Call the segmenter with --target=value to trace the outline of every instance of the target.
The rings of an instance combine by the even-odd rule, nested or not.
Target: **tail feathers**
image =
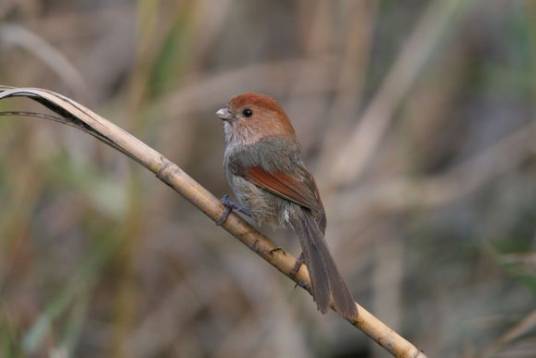
[[[303,231],[299,235],[303,252],[304,261],[308,269],[310,274],[313,298],[317,304],[318,309],[323,313],[326,313],[329,306],[331,287],[329,275],[321,250],[315,245],[315,241],[309,238],[316,235],[312,231],[308,224],[302,223]]]
[[[357,308],[352,296],[339,272],[333,259],[328,249],[322,233],[312,215],[305,214],[295,226],[302,247],[304,260],[309,270],[311,279],[313,297],[320,311],[324,314],[329,307],[330,298],[332,294],[335,307],[345,318],[351,319],[356,317],[357,313]]]

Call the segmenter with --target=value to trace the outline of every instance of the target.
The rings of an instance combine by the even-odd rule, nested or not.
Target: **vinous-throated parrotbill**
[[[327,310],[332,296],[335,308],[346,318],[355,318],[357,314],[357,307],[345,283],[340,274],[324,240],[326,217],[315,181],[304,165],[294,129],[281,106],[272,97],[254,93],[245,93],[231,99],[227,106],[217,111],[217,116],[224,121],[225,143],[224,166],[227,180],[238,201],[238,207],[253,218],[257,224],[267,224],[286,227],[292,229],[298,237],[302,248],[302,258],[309,270],[312,284],[312,293],[319,310],[324,314]]]

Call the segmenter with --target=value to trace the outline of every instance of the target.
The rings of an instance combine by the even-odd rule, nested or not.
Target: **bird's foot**
[[[290,272],[290,276],[294,278],[296,281],[296,283],[295,288],[299,286],[305,288],[304,284],[297,280],[297,275],[301,267],[304,263],[303,251],[298,257],[295,264],[293,268]]]
[[[232,211],[234,210],[243,214],[247,216],[251,216],[251,212],[247,209],[241,206],[235,202],[230,198],[228,194],[226,194],[221,198],[221,202],[225,208],[222,214],[218,220],[216,221],[216,225],[220,226],[224,224],[227,219]]]
[[[290,273],[293,277],[295,277],[299,271],[304,262],[303,251],[298,257],[294,266]]]

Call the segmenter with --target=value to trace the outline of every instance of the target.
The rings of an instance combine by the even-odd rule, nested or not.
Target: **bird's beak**
[[[219,109],[216,113],[217,117],[221,119],[221,120],[228,121],[232,120],[234,117],[233,113],[226,107]]]
[[[216,112],[216,116],[223,121],[229,121],[233,119],[234,117],[234,116],[229,109],[230,108],[224,107],[217,110],[219,111]]]

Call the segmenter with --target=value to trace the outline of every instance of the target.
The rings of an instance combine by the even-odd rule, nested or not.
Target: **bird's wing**
[[[243,169],[242,176],[259,187],[304,207],[314,210],[318,210],[322,205],[320,199],[314,180],[310,174],[302,167],[295,175],[291,175],[282,171],[268,171],[259,166],[253,166]]]

